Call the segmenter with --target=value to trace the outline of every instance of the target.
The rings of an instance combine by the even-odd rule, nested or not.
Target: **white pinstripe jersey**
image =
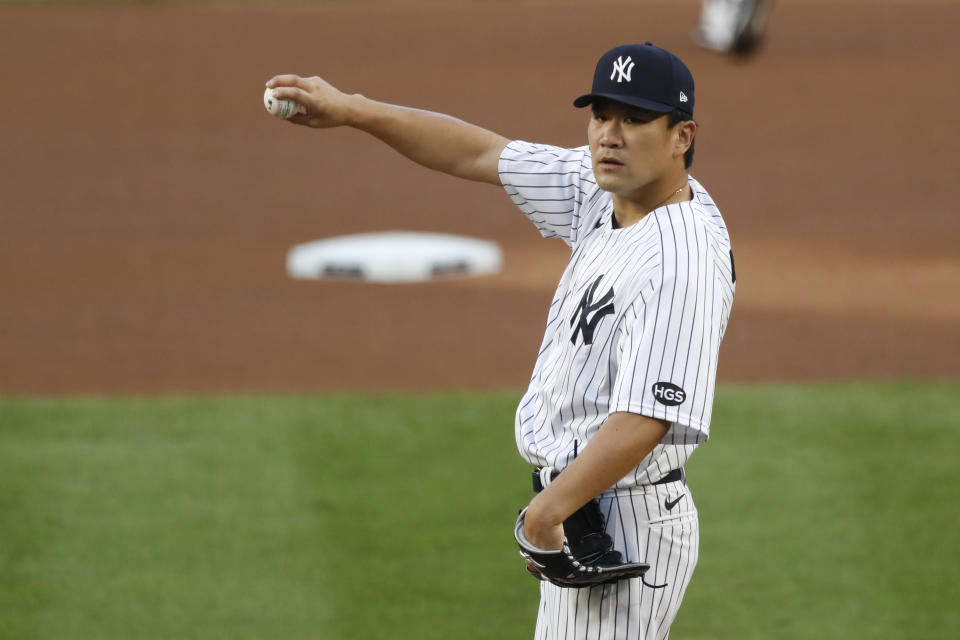
[[[612,228],[613,203],[611,194],[600,189],[595,181],[589,147],[570,149],[513,141],[502,151],[499,163],[500,178],[508,194],[545,237],[561,237],[573,250],[549,309],[546,330],[529,386],[516,413],[516,438],[521,455],[533,465],[563,469],[589,441],[611,412],[631,412],[668,421],[671,427],[650,455],[616,485],[622,488],[654,482],[685,463],[696,447],[709,437],[719,345],[725,331],[735,291],[735,278],[729,236],[719,210],[703,187],[690,177],[693,200],[660,207],[627,228]]]

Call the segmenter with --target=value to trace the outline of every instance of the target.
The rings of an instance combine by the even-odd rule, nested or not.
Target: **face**
[[[631,194],[641,193],[648,188],[656,189],[660,181],[669,180],[676,181],[677,169],[683,170],[683,133],[680,125],[668,129],[666,114],[653,112],[610,101],[599,101],[592,106],[592,114],[588,127],[588,137],[595,175],[599,187],[616,195],[629,198]]]

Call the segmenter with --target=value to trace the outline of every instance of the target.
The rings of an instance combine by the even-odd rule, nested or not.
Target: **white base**
[[[396,231],[388,231],[336,237],[292,246],[287,255],[287,272],[293,278],[367,281],[385,283],[419,282],[453,276],[494,274],[499,271],[502,261],[501,251],[496,243],[467,237],[443,234]]]

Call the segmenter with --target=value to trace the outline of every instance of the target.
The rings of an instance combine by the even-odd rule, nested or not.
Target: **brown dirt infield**
[[[960,318],[958,135],[960,48],[952,27],[960,22],[960,4],[952,2],[797,2],[775,7],[768,42],[760,55],[743,63],[695,49],[688,36],[698,11],[696,2],[376,4],[279,7],[4,8],[0,10],[2,167],[0,174],[0,394],[124,393],[519,387],[530,373],[553,286],[566,258],[562,243],[542,241],[499,189],[456,181],[409,164],[375,141],[353,131],[309,132],[278,122],[261,109],[262,82],[280,71],[324,75],[340,87],[379,99],[448,112],[513,137],[574,146],[584,141],[584,115],[568,104],[589,83],[596,55],[619,42],[651,40],[686,59],[697,77],[700,132],[694,172],[721,205],[734,239],[739,289],[719,368],[721,381],[959,376]],[[496,240],[505,247],[506,269],[496,277],[402,286],[291,281],[283,271],[288,246],[321,237],[385,228],[461,233]]]

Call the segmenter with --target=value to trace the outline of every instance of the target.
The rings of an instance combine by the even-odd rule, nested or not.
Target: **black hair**
[[[678,109],[676,109],[667,114],[668,118],[667,122],[668,128],[672,128],[679,123],[693,120],[692,115]],[[685,168],[689,169],[693,162],[694,154],[695,138],[691,142],[690,146],[685,153],[684,158]]]

